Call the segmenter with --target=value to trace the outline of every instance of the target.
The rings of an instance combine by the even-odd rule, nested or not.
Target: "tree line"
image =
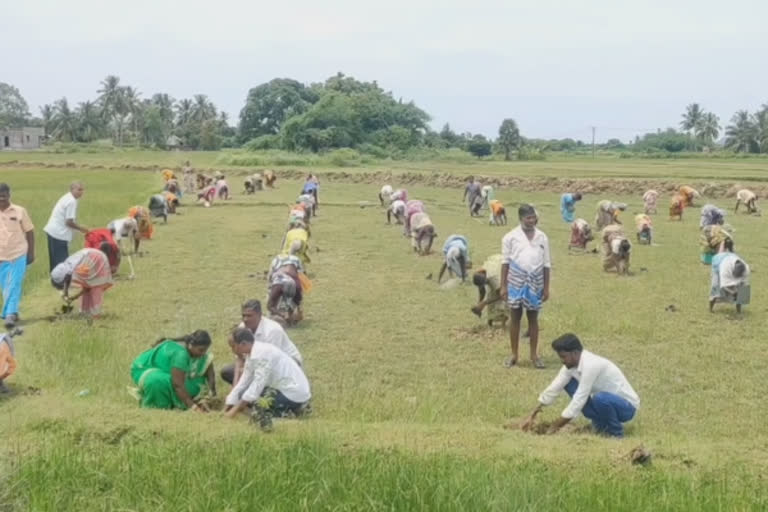
[[[480,134],[457,133],[446,123],[439,132],[429,128],[430,116],[411,101],[405,102],[379,86],[376,81],[366,82],[339,73],[322,82],[307,84],[288,78],[277,78],[249,89],[236,126],[231,125],[226,113],[219,110],[204,93],[178,100],[163,92],[146,97],[134,87],[122,84],[119,77],[110,74],[101,82],[94,99],[71,106],[65,97],[40,107],[40,116],[33,116],[18,88],[0,82],[0,126],[41,125],[51,141],[88,143],[109,137],[116,146],[130,145],[163,148],[171,145],[194,149],[213,150],[225,147],[242,147],[248,150],[274,149],[318,152],[348,147],[379,157],[392,157],[419,148],[442,149],[457,148],[481,158],[496,153],[507,159],[540,159],[546,151],[587,151],[591,146],[575,139],[540,140],[523,137],[514,118],[503,119],[495,140]],[[718,116],[705,110],[697,103],[690,103],[683,114],[679,130],[671,128],[639,136],[627,144],[613,138],[597,147],[603,149],[642,152],[671,152],[713,150],[721,145],[735,152],[768,153],[768,103],[752,114],[744,109],[736,112],[724,130],[724,139],[719,139],[722,129]]]

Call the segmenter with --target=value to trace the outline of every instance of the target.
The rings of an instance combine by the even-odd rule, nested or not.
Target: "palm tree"
[[[77,120],[79,138],[85,142],[90,142],[96,139],[101,131],[103,124],[98,107],[93,102],[87,101],[79,104],[78,108],[75,113]]]
[[[138,146],[140,141],[140,137],[138,128],[140,113],[141,113],[142,105],[140,99],[141,93],[135,88],[131,86],[125,86],[123,90],[124,106],[126,114],[130,114],[133,127],[133,132],[135,140],[135,145]]]
[[[697,103],[693,103],[688,105],[680,123],[682,129],[688,132],[689,137],[698,135],[697,130],[701,123],[704,113],[699,104]]]
[[[43,128],[47,137],[49,135],[53,128],[52,120],[55,113],[55,109],[53,105],[49,104],[44,104],[40,109],[41,116],[43,124]]]
[[[52,120],[54,125],[53,132],[56,138],[69,142],[75,141],[77,137],[77,119],[68,104],[68,100],[64,97],[54,103],[55,112]]]
[[[768,153],[768,104],[764,104],[754,117],[756,133],[756,140],[759,152],[764,153]]]
[[[718,137],[720,132],[719,117],[711,112],[706,112],[703,116],[697,128],[698,137],[699,137],[701,141],[707,145],[711,145]]]
[[[206,95],[200,94],[194,95],[194,101],[192,117],[195,121],[202,122],[216,117],[216,108],[208,99]]]
[[[192,118],[193,104],[192,100],[188,99],[181,99],[176,105],[176,126],[179,127],[186,125]]]
[[[158,108],[158,111],[163,122],[170,126],[172,125],[174,117],[173,107],[174,101],[170,95],[163,93],[157,93],[152,96],[151,103]]]
[[[725,146],[737,152],[750,152],[757,149],[757,129],[753,117],[745,110],[740,110],[735,113],[731,120],[731,124],[726,129],[726,135]]]

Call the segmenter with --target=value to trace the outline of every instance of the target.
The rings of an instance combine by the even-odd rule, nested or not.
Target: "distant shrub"
[[[355,150],[347,148],[340,149],[337,149],[330,152],[325,156],[324,160],[326,160],[332,165],[338,167],[352,167],[360,165],[363,163],[361,154]]]
[[[280,149],[281,145],[281,137],[278,135],[263,135],[250,140],[243,145],[243,149],[247,151],[258,151]]]
[[[542,149],[534,146],[526,145],[520,148],[517,153],[517,159],[523,161],[541,161],[546,160],[546,155]]]

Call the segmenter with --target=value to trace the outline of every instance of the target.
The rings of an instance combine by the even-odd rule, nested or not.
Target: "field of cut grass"
[[[481,160],[465,162],[388,160],[376,161],[366,165],[338,167],[312,155],[296,155],[286,154],[280,158],[274,158],[268,153],[249,153],[232,150],[216,152],[185,152],[151,151],[126,149],[102,153],[47,153],[38,151],[18,152],[0,151],[0,165],[10,162],[31,163],[41,162],[64,166],[145,167],[180,167],[187,159],[197,168],[222,168],[245,173],[249,168],[310,169],[315,172],[333,171],[351,173],[379,171],[457,174],[463,176],[471,174],[493,176],[582,178],[659,179],[705,181],[718,180],[741,181],[762,181],[768,176],[768,159],[757,158],[749,159],[706,158],[678,159],[627,159],[610,156],[599,156],[594,159],[587,156],[572,157],[551,153],[546,161],[512,162]],[[251,157],[256,164],[233,166],[226,163],[231,155],[240,155],[245,163]],[[306,165],[295,163],[306,160]],[[313,160],[319,160],[320,164],[313,164]],[[280,165],[281,160],[288,163]]]
[[[557,212],[560,190],[529,194],[499,190],[512,218],[519,202],[533,202],[542,215],[540,227],[549,235],[553,252],[552,294],[542,316],[541,352],[548,369],[538,372],[525,363],[512,371],[501,367],[508,350],[506,333],[489,329],[469,312],[477,291],[469,285],[443,290],[435,283],[441,256],[417,257],[378,206],[360,208],[360,201],[375,201],[380,184],[323,184],[319,216],[313,225],[311,276],[315,287],[306,299],[306,321],[289,333],[303,354],[313,393],[314,414],[309,420],[277,422],[274,434],[265,436],[244,421],[228,422],[216,415],[139,410],[125,391],[132,359],[159,336],[182,334],[201,327],[212,332],[217,365],[231,361],[224,335],[237,320],[241,301],[265,296],[264,270],[278,248],[288,209],[301,184],[282,180],[278,189],[204,208],[187,205],[145,245],[148,253],[136,261],[137,280],[121,280],[106,294],[105,315],[91,325],[76,319],[49,321],[60,300],[47,281],[47,255],[42,230],[52,205],[74,178],[86,182],[79,218],[87,226],[100,226],[146,200],[162,184],[158,173],[3,167],[0,180],[11,183],[14,201],[28,208],[38,229],[38,261],[31,267],[22,312],[27,332],[17,339],[19,370],[8,382],[17,394],[0,400],[0,510],[714,510],[765,510],[767,503],[768,438],[764,405],[766,282],[765,218],[728,214],[735,229],[736,249],[754,269],[752,301],[740,318],[726,305],[708,314],[709,269],[698,262],[698,214],[691,211],[682,224],[655,218],[657,246],[634,248],[632,278],[602,274],[598,255],[567,255],[568,228]],[[622,441],[576,433],[542,437],[501,429],[504,422],[525,416],[557,370],[558,361],[547,345],[553,338],[568,331],[577,333],[588,348],[617,362],[640,395],[643,405]],[[475,266],[499,249],[504,230],[468,216],[456,189],[409,187],[409,196],[424,200],[438,231],[437,250],[450,233],[468,236]],[[654,454],[651,467],[630,466],[627,454],[640,443]],[[641,204],[638,197],[613,197],[631,204],[623,218],[628,225]],[[588,197],[576,212],[591,221],[598,197]],[[552,420],[567,403],[561,398],[543,417]]]

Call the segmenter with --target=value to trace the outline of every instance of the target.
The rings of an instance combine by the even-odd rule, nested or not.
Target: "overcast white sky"
[[[718,115],[724,125],[737,109],[755,109],[768,101],[768,0],[539,0],[535,1],[489,0],[422,2],[415,0],[331,0],[264,2],[249,0],[133,0],[126,2],[83,0],[0,0],[0,80],[18,86],[36,115],[38,106],[65,95],[72,103],[95,98],[99,83],[107,74],[117,74],[125,84],[136,85],[146,98],[157,91],[181,98],[204,92],[235,121],[250,87],[277,77],[290,77],[305,82],[321,81],[339,71],[363,80],[374,80],[397,97],[414,101],[432,115],[435,129],[448,121],[455,130],[495,135],[502,118],[514,117],[527,137],[588,139],[593,124],[601,141],[614,136],[628,141],[636,133],[677,125],[685,105],[695,100]]]

